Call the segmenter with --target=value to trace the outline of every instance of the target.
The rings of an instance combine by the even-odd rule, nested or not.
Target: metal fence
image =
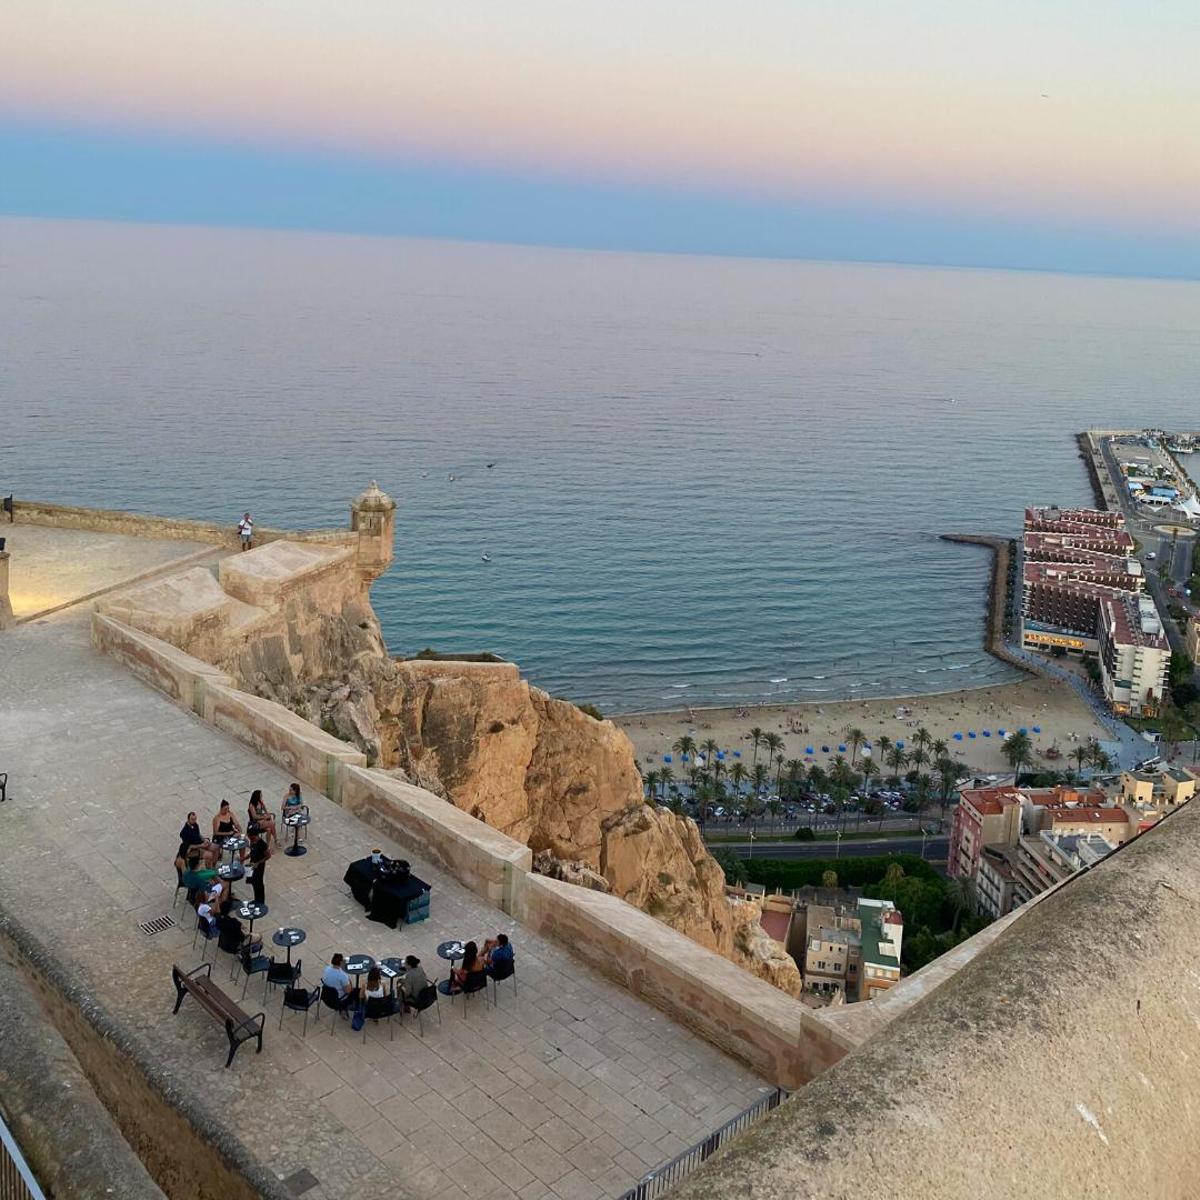
[[[0,1121],[0,1200],[45,1200],[44,1194],[39,1186],[14,1139],[1,1118]]]
[[[666,1163],[645,1175],[639,1183],[622,1196],[620,1200],[650,1200],[663,1194],[709,1158],[729,1139],[743,1132],[767,1113],[775,1108],[790,1094],[782,1089],[775,1089],[758,1100],[714,1131],[705,1138]]]

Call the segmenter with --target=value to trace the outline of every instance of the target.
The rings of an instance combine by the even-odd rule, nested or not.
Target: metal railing
[[[708,1159],[731,1138],[743,1132],[767,1113],[776,1108],[790,1093],[777,1088],[762,1097],[706,1137],[668,1162],[645,1175],[636,1186],[624,1193],[620,1200],[650,1200],[663,1194]]]
[[[45,1200],[45,1196],[6,1125],[0,1118],[0,1200]]]

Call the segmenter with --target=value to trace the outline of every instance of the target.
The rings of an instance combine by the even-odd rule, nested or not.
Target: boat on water
[[[486,552],[481,555],[481,560],[485,563],[492,563],[492,557]]]

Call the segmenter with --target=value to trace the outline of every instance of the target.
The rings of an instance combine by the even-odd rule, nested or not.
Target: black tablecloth
[[[342,880],[350,887],[355,899],[367,909],[368,919],[384,923],[393,928],[405,917],[409,902],[430,890],[430,885],[411,873],[405,878],[377,878],[372,860],[368,857],[351,863]]]

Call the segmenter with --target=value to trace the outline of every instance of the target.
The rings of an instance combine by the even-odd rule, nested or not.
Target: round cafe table
[[[436,947],[436,952],[439,957],[449,962],[453,972],[455,962],[463,957],[465,952],[465,943],[460,940],[442,942]]]
[[[284,818],[284,824],[293,829],[294,833],[293,845],[285,849],[284,853],[289,856],[299,857],[307,853],[307,846],[301,846],[299,842],[300,829],[309,824],[311,819],[309,814],[304,812],[291,813]]]
[[[367,972],[376,965],[374,958],[365,954],[353,954],[344,959],[343,968],[347,974],[353,976],[357,987],[361,975]]]
[[[269,912],[267,904],[253,901],[246,901],[237,910],[237,915],[241,918],[249,921],[248,935],[252,938],[254,921],[261,918]]]
[[[302,929],[291,927],[284,927],[276,930],[272,936],[272,941],[276,946],[287,947],[287,961],[290,966],[290,957],[292,947],[301,944],[306,938],[306,932]]]
[[[234,862],[227,864],[222,864],[216,868],[218,877],[227,882],[232,883],[240,880],[245,877],[245,867],[239,862]]]
[[[221,845],[222,854],[228,851],[230,858],[230,863],[233,863],[243,850],[248,846],[249,842],[247,836],[235,834],[227,837]]]
[[[406,968],[403,959],[399,957],[389,957],[378,961],[382,975],[389,980],[392,997],[395,996],[397,981],[403,978],[406,972]]]

